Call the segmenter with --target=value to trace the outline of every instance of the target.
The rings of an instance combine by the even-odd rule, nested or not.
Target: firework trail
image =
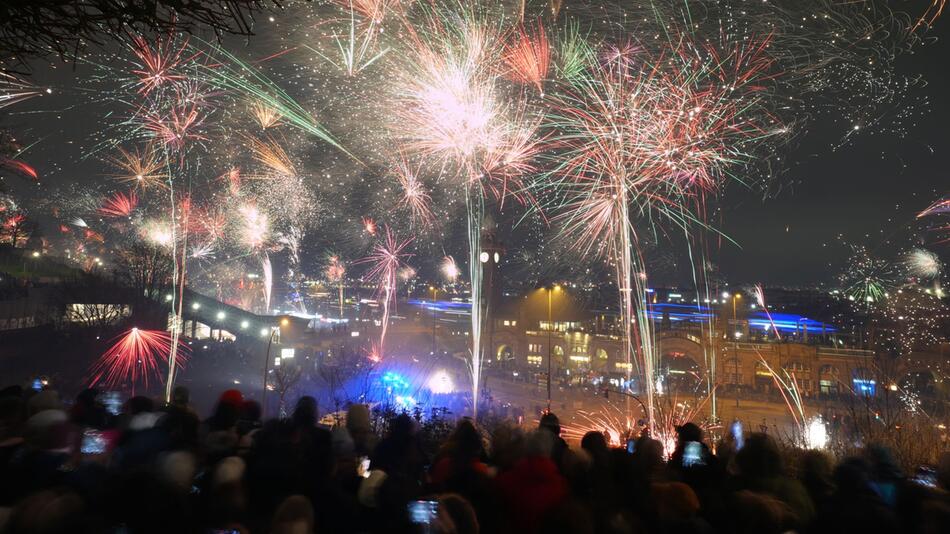
[[[220,46],[205,43],[209,48],[207,55],[216,62],[212,65],[200,65],[209,85],[233,91],[243,96],[245,100],[250,100],[269,107],[279,113],[285,123],[313,135],[355,159],[349,152],[344,149],[322,125],[302,106],[262,72],[242,61]]]
[[[288,254],[288,271],[287,276],[289,285],[295,293],[293,302],[301,313],[307,314],[306,305],[303,298],[299,295],[300,287],[303,281],[303,277],[300,269],[301,265],[299,252],[301,242],[304,236],[302,230],[297,226],[291,226],[287,231],[278,236],[277,242],[287,250]]]
[[[760,362],[770,374],[785,402],[789,411],[792,416],[798,430],[800,436],[806,436],[806,417],[801,392],[796,378],[794,373],[790,374],[784,369],[782,370],[785,375],[785,379],[781,378],[769,365],[762,355],[758,354]]]
[[[388,226],[384,228],[382,239],[375,244],[370,255],[358,263],[367,263],[371,265],[366,275],[378,284],[377,297],[381,302],[383,310],[382,325],[379,342],[375,353],[377,361],[381,361],[384,355],[385,339],[389,324],[390,306],[395,300],[399,271],[403,261],[412,255],[405,252],[406,247],[412,242],[412,238],[401,241]]]
[[[765,313],[774,331],[777,340],[781,339],[780,334],[771,316],[766,303],[764,289],[761,283],[754,286],[754,296],[757,304]]]
[[[942,14],[947,4],[947,0],[931,0],[931,3],[923,14],[918,19],[913,28],[915,30],[924,25],[931,26]]]
[[[372,46],[375,42],[377,21],[375,16],[371,17],[370,26],[364,30],[358,30],[355,14],[355,8],[350,11],[350,22],[347,36],[342,38],[334,33],[333,37],[340,59],[336,61],[313,47],[306,47],[341,71],[352,77],[359,73],[383,57],[390,49],[386,48],[372,54]]]
[[[0,164],[9,168],[34,180],[38,180],[39,178],[38,172],[30,165],[22,161],[13,159],[0,158]]]
[[[263,276],[263,294],[265,314],[269,314],[271,309],[271,300],[273,284],[273,270],[269,255],[266,252],[261,255],[261,264]]]
[[[937,214],[950,213],[950,199],[940,199],[929,206],[921,212],[917,214],[916,218],[921,218]]]
[[[0,72],[0,109],[13,105],[43,94],[44,91],[21,79],[9,73],[4,72]]]
[[[134,393],[136,385],[140,384],[148,388],[150,379],[161,380],[162,373],[159,368],[160,363],[168,364],[172,344],[172,340],[168,332],[157,330],[141,330],[133,327],[132,329],[118,337],[116,341],[92,366],[90,385],[103,384],[112,388],[129,385]],[[174,364],[181,368],[187,360],[188,346],[182,345],[180,349],[181,355]]]
[[[609,447],[619,447],[625,445],[626,440],[634,436],[637,429],[637,423],[636,418],[630,416],[629,412],[621,409],[612,404],[608,404],[606,410],[600,410],[595,412],[577,411],[575,415],[575,420],[562,426],[562,432],[565,439],[580,441],[588,431],[602,432],[607,439]]]

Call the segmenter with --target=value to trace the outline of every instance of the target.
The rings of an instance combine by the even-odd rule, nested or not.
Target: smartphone
[[[39,378],[35,378],[32,382],[31,388],[35,391],[41,391],[43,387],[43,381]]]
[[[705,465],[705,462],[702,457],[702,447],[699,442],[691,441],[686,443],[683,456],[683,465],[686,467]]]
[[[83,432],[80,447],[80,452],[83,454],[102,454],[106,452],[107,445],[107,441],[102,432],[92,429],[88,429]]]
[[[357,475],[363,478],[368,478],[370,471],[370,458],[365,456],[360,458],[359,462],[357,465]]]
[[[926,487],[933,488],[937,488],[937,475],[936,470],[929,466],[920,466],[911,480],[915,483]]]
[[[433,523],[437,516],[438,506],[438,502],[429,500],[420,500],[409,503],[408,508],[410,520],[413,524],[422,525],[429,525]]]
[[[114,416],[118,416],[120,414],[122,406],[122,398],[120,392],[116,391],[106,391],[101,396],[103,404],[108,413]]]
[[[626,450],[628,454],[633,454],[635,451],[635,446],[636,442],[635,439],[631,438],[627,440],[626,446]]]

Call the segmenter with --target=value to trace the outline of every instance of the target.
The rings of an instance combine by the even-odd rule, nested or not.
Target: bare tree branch
[[[225,34],[252,35],[255,14],[271,8],[282,8],[281,0],[6,0],[0,3],[0,65],[7,61],[26,67],[28,59],[55,54],[64,59],[76,58],[88,44],[101,45],[109,41],[121,39],[127,35],[155,32],[181,32],[192,33],[202,30],[210,30],[220,37]]]

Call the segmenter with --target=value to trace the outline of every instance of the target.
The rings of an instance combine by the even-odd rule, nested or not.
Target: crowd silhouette
[[[110,411],[98,390],[84,390],[67,406],[53,390],[12,387],[0,391],[0,533],[170,533],[316,532],[351,533],[671,533],[898,532],[933,534],[950,532],[950,456],[933,469],[931,478],[901,471],[886,449],[869,445],[858,454],[836,461],[824,451],[784,449],[765,433],[745,434],[741,447],[732,439],[709,444],[699,427],[690,423],[678,427],[676,448],[667,460],[662,444],[645,434],[621,448],[611,448],[603,433],[588,432],[577,447],[562,440],[559,418],[548,412],[530,432],[508,423],[487,430],[461,418],[447,437],[433,446],[410,413],[391,416],[381,428],[369,406],[354,404],[333,428],[320,425],[319,408],[313,397],[301,397],[289,417],[262,421],[260,405],[233,389],[222,393],[211,416],[202,419],[190,406],[188,390],[177,387],[169,404],[139,396]]]

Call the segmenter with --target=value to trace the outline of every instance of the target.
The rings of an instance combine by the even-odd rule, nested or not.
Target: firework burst
[[[9,73],[4,72],[0,72],[0,109],[16,104],[43,94],[44,91],[21,79]]]
[[[270,238],[270,222],[268,216],[257,208],[257,206],[251,204],[247,204],[238,208],[238,222],[240,230],[240,242],[247,248],[251,250],[263,250],[269,242]]]
[[[430,207],[430,196],[418,175],[419,169],[411,166],[409,162],[401,158],[397,163],[393,171],[402,189],[402,196],[401,203],[409,209],[413,221],[420,224],[425,225],[431,222],[432,214]]]
[[[133,36],[132,41],[132,51],[138,61],[132,72],[138,78],[137,83],[140,93],[147,96],[154,90],[185,80],[185,76],[175,71],[191,58],[185,56],[187,45],[187,39],[178,47],[171,38],[158,37],[151,43],[141,36]]]
[[[847,268],[839,277],[839,282],[843,292],[849,300],[869,306],[886,299],[890,290],[896,283],[894,268],[889,261],[872,256],[865,246],[852,246],[852,254],[849,260]]]
[[[130,385],[133,392],[138,384],[148,388],[150,379],[161,380],[160,364],[167,364],[172,344],[170,334],[165,331],[133,328],[120,336],[112,346],[96,361],[91,370],[91,385],[102,384],[112,388]],[[186,362],[188,347],[183,344],[179,349],[179,355],[175,364],[180,367]]]
[[[938,256],[933,252],[923,249],[917,248],[906,254],[904,259],[904,263],[911,275],[924,280],[932,280],[939,277],[942,271],[943,266]]]
[[[282,177],[291,177],[296,176],[297,172],[286,151],[283,147],[272,139],[268,139],[265,141],[249,136],[247,138],[254,160],[260,163],[273,173]],[[266,178],[273,175],[265,175]]]
[[[106,199],[102,206],[98,211],[99,214],[106,217],[130,217],[132,213],[135,209],[138,203],[138,199],[134,192],[124,193],[118,192]]]
[[[556,217],[579,251],[602,253],[613,264],[620,296],[625,362],[635,361],[646,395],[649,421],[654,419],[653,387],[656,355],[651,321],[644,314],[646,282],[635,221],[668,222],[685,230],[696,219],[690,207],[706,194],[716,192],[731,167],[749,158],[738,149],[764,136],[757,120],[769,121],[770,116],[758,111],[759,93],[770,62],[764,55],[768,40],[730,51],[728,62],[710,47],[697,48],[686,40],[655,60],[639,50],[624,46],[604,60],[587,65],[585,73],[552,100],[554,110],[546,120],[556,146],[561,149],[553,163],[552,182],[566,200]],[[691,58],[700,51],[719,60],[699,65]]]
[[[160,189],[167,187],[166,162],[159,150],[153,145],[148,145],[143,149],[136,148],[131,151],[121,148],[117,149],[119,156],[107,159],[119,172],[112,177],[121,183],[129,185],[139,190]]]
[[[383,309],[380,338],[376,355],[381,360],[384,354],[385,341],[390,315],[390,306],[395,299],[399,271],[404,260],[412,255],[404,252],[413,239],[400,240],[388,226],[384,228],[382,239],[375,244],[371,254],[359,262],[371,264],[366,276],[377,283],[378,287],[377,294]]]
[[[331,255],[327,263],[324,274],[328,282],[338,286],[339,300],[338,298],[339,312],[339,317],[343,318],[344,290],[344,279],[346,272],[346,266],[339,256],[335,255]]]
[[[170,151],[179,151],[192,142],[205,141],[209,139],[200,131],[205,117],[200,114],[198,106],[191,104],[175,105],[165,113],[157,112],[152,112],[146,115],[142,125],[143,129],[150,137]]]
[[[522,26],[517,28],[510,43],[506,46],[503,56],[504,61],[507,67],[506,75],[518,83],[534,85],[543,96],[543,83],[548,74],[550,63],[550,46],[543,26],[539,21],[536,28],[529,30]]]
[[[280,112],[265,103],[259,102],[253,102],[250,106],[251,113],[260,126],[262,130],[274,127],[278,124],[281,118]]]

